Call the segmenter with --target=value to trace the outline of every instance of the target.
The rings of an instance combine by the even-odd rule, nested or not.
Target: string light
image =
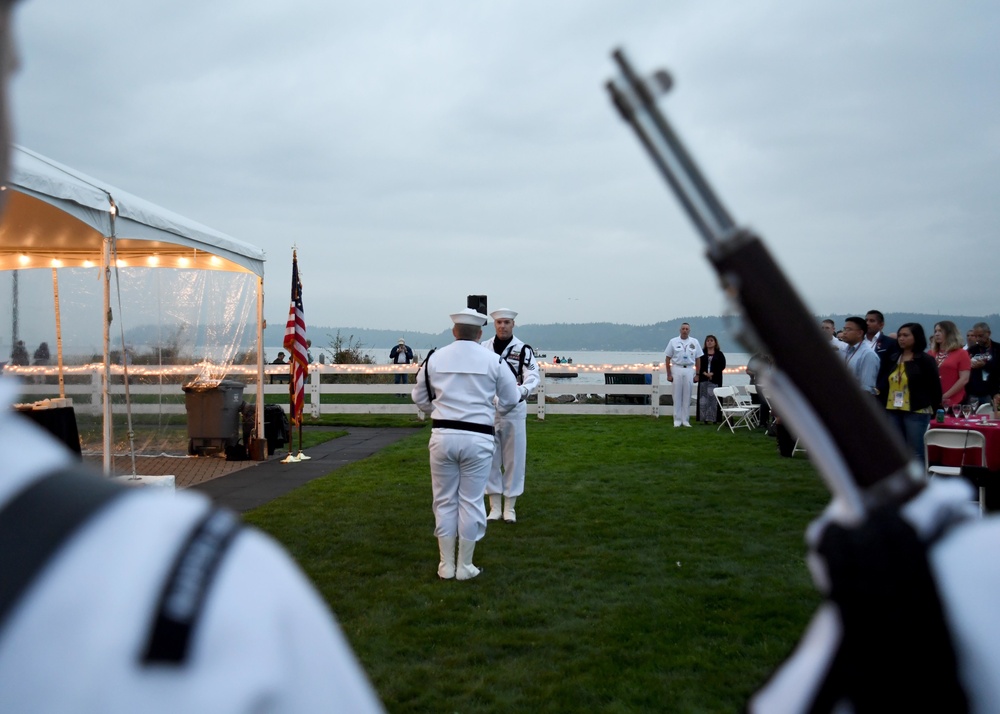
[[[257,374],[257,365],[229,365],[204,361],[186,365],[129,365],[129,374],[136,376],[167,376],[190,375],[200,373],[219,373],[252,376]],[[419,365],[326,364],[312,363],[309,371],[324,374],[387,374],[410,373],[417,371]],[[578,364],[542,365],[544,372],[553,376],[561,373],[579,373],[657,371],[660,366],[655,363],[626,365],[596,365]],[[6,372],[29,376],[42,375],[56,376],[59,372],[55,366],[21,366],[9,365],[4,368]],[[87,374],[104,369],[104,364],[96,362],[84,365],[66,365],[63,369],[64,374]],[[284,375],[289,371],[285,365],[265,365],[264,375]],[[725,374],[745,374],[745,366],[724,369]],[[110,367],[112,374],[121,375],[125,371],[121,365],[113,363]]]
[[[604,364],[598,365],[561,363],[557,365],[540,363],[540,367],[547,373],[557,374],[561,372],[575,373],[580,372],[588,373],[605,372],[617,373],[621,372],[652,371],[659,371],[662,367],[661,363],[639,363],[628,365],[618,365]],[[745,372],[744,366],[723,369],[723,374],[741,374]]]

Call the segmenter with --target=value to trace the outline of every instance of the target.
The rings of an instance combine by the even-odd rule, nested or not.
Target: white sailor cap
[[[515,319],[518,313],[512,310],[505,308],[501,308],[490,313],[490,317],[494,320],[503,319]]]
[[[461,311],[450,315],[452,321],[456,324],[460,324],[482,326],[486,324],[487,320],[486,316],[470,308],[466,308]]]
[[[404,338],[400,338],[397,343],[401,345],[406,343]]]

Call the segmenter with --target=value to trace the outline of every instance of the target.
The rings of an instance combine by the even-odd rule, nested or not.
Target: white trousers
[[[672,366],[673,386],[673,425],[690,424],[690,412],[694,381],[694,367],[684,367]]]
[[[486,532],[486,515],[484,496],[487,480],[489,476],[494,448],[494,439],[490,435],[463,431],[434,429],[429,440],[430,464],[435,525],[434,536],[439,537],[456,536],[466,540],[479,541]]]
[[[508,415],[497,419],[495,425],[496,429],[495,446],[489,478],[486,489],[486,495],[503,495],[510,498],[519,497],[524,492],[526,448],[526,420],[523,415],[512,417]]]

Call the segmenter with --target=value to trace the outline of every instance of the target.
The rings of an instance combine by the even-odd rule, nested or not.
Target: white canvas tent
[[[121,264],[251,273],[257,276],[257,430],[264,434],[263,365],[263,251],[97,180],[17,145],[12,147],[11,179],[1,189],[7,191],[7,207],[0,228],[0,270],[99,266],[106,277],[113,254]],[[110,471],[110,406],[107,389],[110,380],[109,321],[104,319],[104,356],[105,376],[102,390],[105,428],[104,470]],[[109,315],[110,296],[107,276],[105,280],[103,315]]]

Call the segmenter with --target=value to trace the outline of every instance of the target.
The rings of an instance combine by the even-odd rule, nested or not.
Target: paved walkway
[[[142,475],[175,475],[176,489],[190,488],[204,493],[218,503],[241,513],[260,506],[314,479],[327,474],[345,465],[372,455],[383,448],[415,433],[413,428],[374,428],[348,427],[348,435],[309,448],[304,452],[311,459],[295,463],[281,463],[288,453],[282,450],[265,461],[229,461],[219,456],[186,457],[178,456],[136,457],[136,473]],[[114,458],[113,470],[117,474],[130,474],[132,470],[131,459],[125,455]]]

